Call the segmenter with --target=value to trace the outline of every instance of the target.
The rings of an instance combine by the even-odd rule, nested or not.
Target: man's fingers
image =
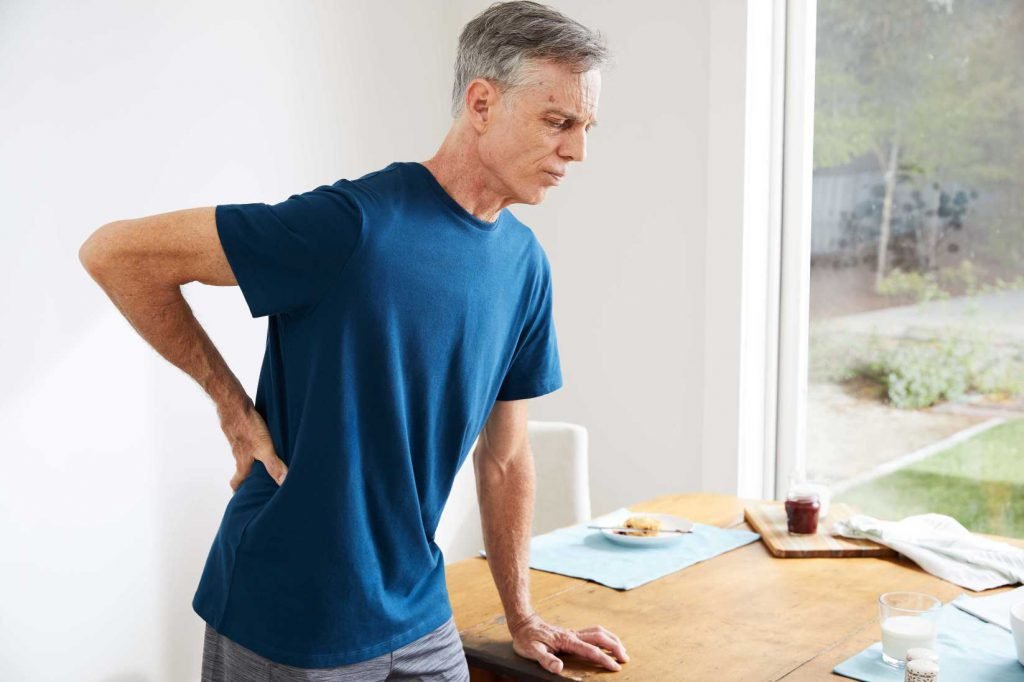
[[[536,655],[536,659],[544,669],[552,673],[556,674],[560,673],[563,667],[563,663],[560,659],[549,652],[543,645],[538,642],[534,642],[532,648]]]
[[[597,632],[608,636],[624,649],[625,652],[625,648],[620,638],[614,633],[600,625],[596,625],[593,629],[588,628],[588,631],[592,630]]]
[[[267,459],[262,460],[269,475],[277,482],[279,486],[283,484],[287,471],[287,467],[283,461],[276,454],[272,454]]]
[[[586,659],[600,664],[609,669],[616,671],[622,670],[620,664],[599,648],[581,639],[575,634],[570,634],[567,638],[567,646],[563,648],[579,655]]]
[[[600,625],[596,625],[582,630],[572,630],[577,636],[585,641],[600,645],[612,651],[624,661],[628,661],[628,655],[620,638],[614,633]]]
[[[598,645],[613,652],[623,662],[628,662],[629,658],[623,645],[617,636],[609,631],[601,629],[586,631],[577,631],[578,636],[585,641]]]
[[[248,423],[249,429],[242,439],[241,447],[235,447],[235,454],[236,458],[243,456],[247,459],[252,458],[260,461],[271,478],[277,482],[279,486],[284,482],[287,471],[287,467],[277,454],[268,426],[260,413],[254,409],[248,413],[249,419]]]

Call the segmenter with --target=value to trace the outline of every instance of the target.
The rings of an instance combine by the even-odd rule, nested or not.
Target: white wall
[[[0,262],[6,275],[0,416],[6,454],[0,505],[0,585],[0,680],[198,680],[203,628],[190,603],[226,501],[234,465],[211,402],[193,380],[149,349],[80,266],[76,251],[91,231],[109,221],[193,206],[240,201],[276,201],[344,176],[354,177],[398,159],[427,159],[447,129],[453,26],[438,6],[416,2],[260,2],[63,3],[6,0],[0,4],[0,174],[4,226]],[[255,392],[267,321],[250,319],[239,290],[190,284],[184,290],[198,317],[251,394]]]
[[[6,0],[0,4],[0,181],[4,214],[0,265],[8,275],[0,305],[7,321],[0,367],[6,389],[0,397],[0,421],[7,455],[0,498],[0,585],[0,679],[177,680],[198,678],[203,623],[191,610],[191,599],[224,507],[234,464],[210,401],[196,384],[146,346],[80,266],[76,250],[89,233],[106,222],[193,206],[246,201],[276,201],[341,177],[355,177],[395,160],[422,160],[432,155],[447,129],[452,60],[459,28],[488,2],[265,2],[65,3]],[[709,377],[705,365],[708,304],[709,219],[710,44],[711,0],[634,3],[578,0],[551,4],[608,34],[617,66],[604,75],[599,128],[591,137],[587,158],[541,207],[512,207],[537,232],[553,263],[556,320],[566,387],[533,403],[530,418],[578,422],[589,429],[594,514],[661,494],[701,488]],[[238,290],[190,284],[184,290],[197,316],[246,387],[255,392],[266,321],[250,319]],[[471,465],[464,468],[452,502],[463,510],[473,497]]]
[[[579,20],[603,30],[616,54],[616,64],[603,78],[600,108],[601,126],[592,133],[586,162],[572,165],[569,180],[542,205],[521,212],[537,226],[552,260],[556,313],[566,390],[556,392],[537,414],[585,425],[590,433],[592,505],[596,514],[661,494],[700,489],[701,397],[703,342],[701,319],[704,299],[708,106],[708,2],[620,3],[564,2],[556,5]]]

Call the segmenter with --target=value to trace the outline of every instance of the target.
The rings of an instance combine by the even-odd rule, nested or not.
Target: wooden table
[[[446,566],[448,591],[474,682],[504,682],[508,680],[593,679],[663,681],[690,680],[820,680],[829,678],[833,667],[879,639],[877,596],[886,591],[903,590],[927,592],[947,602],[967,590],[928,574],[906,558],[774,558],[758,541],[624,592],[595,582],[530,569],[532,607],[548,622],[571,629],[602,625],[621,637],[631,659],[616,673],[572,655],[558,654],[565,663],[561,676],[548,673],[536,662],[514,653],[500,602],[485,557],[474,557]],[[756,501],[700,493],[665,496],[629,506],[632,511],[676,514],[706,524],[745,529],[742,505]],[[1024,541],[998,538],[1022,547]],[[984,592],[990,595],[1013,588],[1008,587]]]

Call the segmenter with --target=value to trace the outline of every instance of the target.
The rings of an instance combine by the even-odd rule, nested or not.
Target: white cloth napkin
[[[951,602],[961,609],[985,621],[998,626],[1011,633],[1010,608],[1020,602],[1024,602],[1024,586],[1017,589],[990,596],[980,597],[969,597],[965,595]]]
[[[945,515],[931,513],[908,517],[898,522],[884,521],[864,515],[854,515],[847,520],[834,524],[834,532],[847,537],[868,539],[891,548],[912,560],[929,573],[948,581],[975,591],[1024,582],[1024,549],[974,535],[953,518]]]

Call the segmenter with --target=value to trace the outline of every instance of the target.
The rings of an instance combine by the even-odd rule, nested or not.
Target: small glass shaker
[[[926,658],[921,658],[913,660],[908,660],[905,669],[905,673],[904,682],[938,682],[939,678],[939,665],[936,661]]]

